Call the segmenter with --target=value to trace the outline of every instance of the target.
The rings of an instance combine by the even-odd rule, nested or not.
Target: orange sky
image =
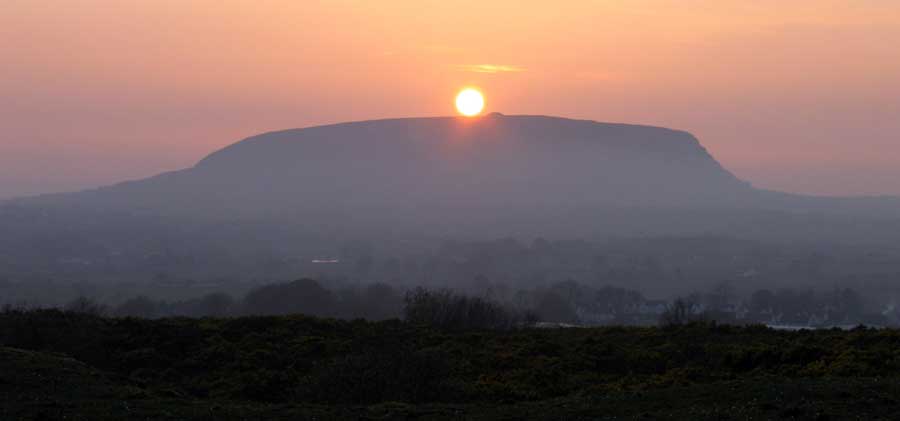
[[[453,96],[459,87],[472,84],[484,88],[488,111],[551,115],[666,126],[692,131],[726,167],[758,186],[800,192],[831,194],[900,193],[900,2],[873,0],[835,1],[571,1],[552,6],[547,1],[432,1],[160,0],[132,1],[68,0],[62,1],[4,0],[0,20],[0,197],[82,188],[189,166],[212,150],[262,131],[360,119],[453,114]]]

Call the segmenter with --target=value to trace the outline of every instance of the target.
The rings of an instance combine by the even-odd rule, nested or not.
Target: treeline
[[[852,326],[860,324],[871,326],[897,326],[900,322],[900,314],[895,306],[889,305],[879,308],[868,305],[862,295],[852,288],[837,288],[821,291],[786,288],[771,289],[758,289],[747,295],[737,295],[729,283],[721,283],[706,292],[690,294],[676,299],[667,306],[664,323],[668,323],[674,320],[714,320],[721,323],[756,324],[781,325],[799,327],[819,327]]]
[[[355,287],[347,287],[334,292],[312,279],[302,279],[291,282],[269,284],[250,290],[241,300],[224,293],[210,293],[199,298],[170,302],[152,299],[146,296],[137,296],[114,306],[108,306],[86,297],[80,297],[63,306],[62,310],[72,313],[116,317],[131,317],[151,319],[165,317],[229,317],[303,314],[311,316],[347,319],[385,320],[402,318],[412,323],[453,330],[476,329],[507,329],[536,323],[540,319],[535,311],[518,309],[490,298],[473,296],[445,289],[428,289],[421,287],[403,290],[381,283]],[[14,306],[6,306],[6,312],[17,310]]]
[[[447,290],[431,291],[420,287],[406,293],[404,301],[403,316],[406,321],[413,323],[454,330],[489,329],[497,329],[501,330],[524,326],[530,326],[539,321],[539,316],[533,310],[517,311],[494,301],[478,297],[473,297]]]
[[[305,246],[300,242],[284,248],[285,255],[269,250],[237,255],[223,252],[219,246],[229,242],[217,234],[213,243],[188,247],[184,243],[120,250],[61,242],[51,249],[24,246],[35,237],[34,232],[12,235],[22,218],[34,218],[26,213],[7,226],[2,240],[9,240],[10,246],[0,250],[0,294],[10,302],[33,301],[60,304],[82,295],[116,299],[142,294],[170,299],[192,297],[214,290],[228,292],[238,299],[246,292],[247,280],[290,280],[298,276],[313,277],[331,289],[334,283],[382,282],[392,285],[414,286],[421,284],[477,292],[485,288],[485,281],[518,290],[545,287],[566,279],[597,288],[612,285],[637,290],[652,298],[668,298],[704,290],[724,280],[731,280],[746,294],[761,288],[792,288],[798,290],[837,286],[854,288],[866,299],[869,310],[878,311],[900,297],[900,247],[851,247],[772,244],[712,236],[686,237],[626,238],[590,241],[518,240],[513,239],[417,245],[406,251],[386,247],[383,241],[350,241],[345,244]],[[158,224],[140,224],[152,235],[160,234]],[[60,225],[71,229],[70,221],[60,221]]]
[[[715,321],[719,323],[783,325],[797,327],[893,326],[900,324],[900,312],[896,307],[872,308],[860,294],[851,288],[836,288],[824,291],[781,289],[760,289],[748,294],[737,294],[730,283],[723,282],[707,290],[667,300],[648,299],[637,290],[610,286],[594,287],[570,280],[532,288],[515,289],[503,284],[481,279],[479,289],[461,290],[413,288],[380,283],[350,285],[330,282],[331,289],[314,279],[301,279],[295,281],[258,286],[237,297],[221,292],[209,293],[195,298],[167,301],[140,295],[115,303],[104,302],[88,297],[79,297],[59,307],[75,312],[118,317],[160,318],[165,317],[234,317],[252,315],[279,315],[298,314],[350,320],[357,319],[373,320],[402,319],[453,329],[478,328],[499,329],[541,322],[557,325],[666,325],[697,321]]]
[[[615,287],[592,288],[572,281],[560,282],[548,286],[529,289],[513,289],[501,284],[491,284],[484,280],[482,290],[466,292],[444,288],[401,287],[383,283],[337,286],[330,290],[314,279],[301,279],[295,281],[262,285],[252,289],[239,298],[223,292],[210,293],[199,297],[173,301],[155,299],[145,295],[139,295],[117,303],[107,303],[84,295],[58,307],[68,311],[115,317],[161,318],[166,317],[233,317],[253,315],[276,315],[303,314],[312,316],[345,319],[385,320],[402,318],[420,323],[456,329],[477,327],[500,328],[543,321],[570,324],[595,324],[585,309],[623,313],[643,302],[643,296],[638,292]],[[6,308],[37,309],[45,306],[10,305]],[[655,322],[657,314],[650,314],[649,325]],[[613,318],[609,322],[626,320]]]
[[[299,314],[331,318],[381,320],[401,317],[404,291],[387,284],[381,283],[342,288],[336,291],[329,290],[313,279],[302,279],[289,282],[268,284],[251,289],[242,297],[236,298],[224,292],[211,293],[195,298],[173,301],[160,300],[141,295],[110,305],[88,297],[79,297],[63,306],[63,310],[115,317],[159,318],[164,317],[232,317],[250,315],[276,315]]]

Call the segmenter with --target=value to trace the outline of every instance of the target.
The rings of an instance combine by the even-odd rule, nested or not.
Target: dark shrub
[[[677,298],[675,301],[668,305],[666,309],[660,316],[660,325],[665,326],[677,326],[695,322],[703,322],[708,320],[707,315],[699,311],[699,306],[693,301],[689,299]]]
[[[406,320],[412,323],[421,324],[452,330],[479,329],[508,329],[523,324],[525,318],[495,302],[483,298],[466,296],[447,290],[430,291],[419,286],[406,294],[403,313]]]

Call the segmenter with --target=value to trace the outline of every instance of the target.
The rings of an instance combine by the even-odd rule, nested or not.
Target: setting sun
[[[484,108],[484,98],[481,92],[473,88],[466,88],[459,92],[455,99],[456,107],[459,113],[466,116],[474,116],[479,114]]]

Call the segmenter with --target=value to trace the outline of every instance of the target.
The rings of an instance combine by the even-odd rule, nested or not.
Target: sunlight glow
[[[473,88],[466,88],[461,91],[458,94],[455,101],[458,112],[463,115],[470,117],[478,115],[483,110],[485,101],[481,92]]]

